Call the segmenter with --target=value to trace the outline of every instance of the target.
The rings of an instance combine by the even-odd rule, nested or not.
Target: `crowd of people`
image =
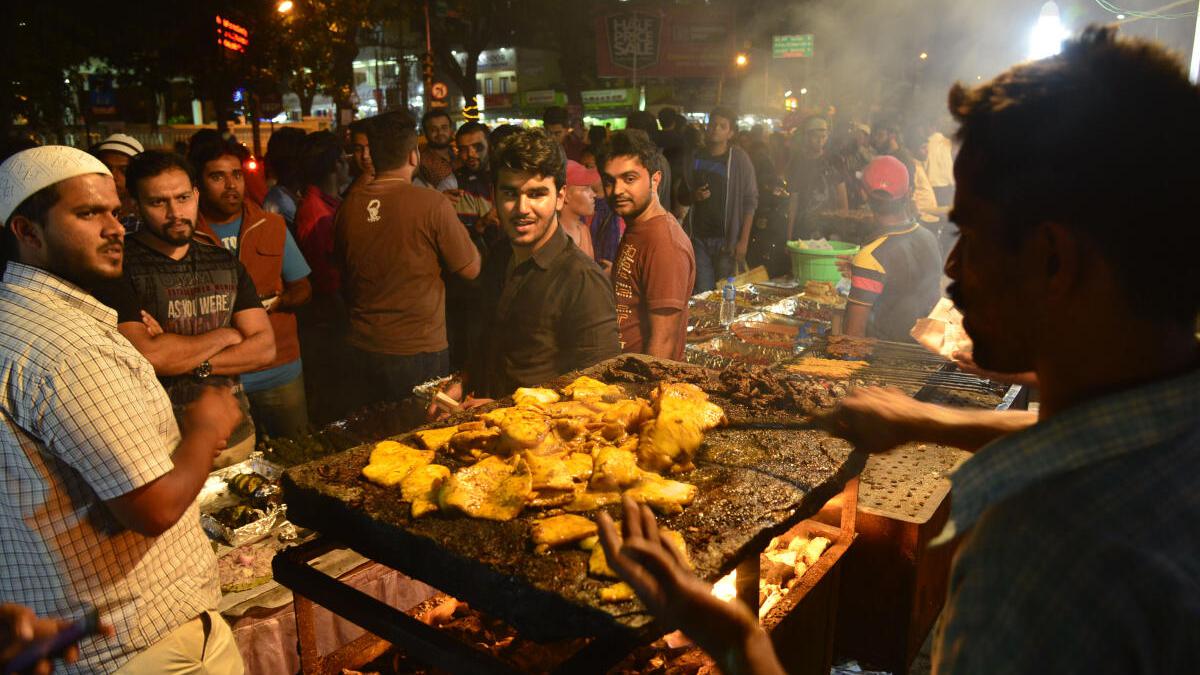
[[[1200,103],[1178,64],[1156,48],[1094,29],[1068,44],[1062,56],[1015,68],[976,88],[954,87],[949,98],[961,148],[955,165],[947,129],[923,129],[918,152],[909,153],[896,126],[812,115],[789,137],[738,128],[734,111],[714,108],[702,130],[675,111],[631,114],[628,129],[578,134],[563,108],[547,108],[541,129],[456,123],[446,111],[389,112],[348,125],[345,135],[278,130],[267,145],[268,182],[246,168],[246,148],[214,131],[198,131],[183,153],[146,148],[118,133],[86,152],[63,146],[14,147],[0,166],[0,210],[6,266],[0,289],[0,436],[7,492],[0,504],[0,600],[1,654],[50,630],[29,616],[70,617],[97,606],[116,636],[87,642],[75,671],[165,672],[168,663],[198,663],[209,672],[241,672],[240,656],[218,606],[216,566],[194,500],[212,467],[241,460],[262,436],[295,436],[366,403],[406,399],[417,384],[448,376],[429,416],[474,407],[624,352],[683,359],[690,297],[754,262],[779,273],[785,241],[834,236],[822,215],[866,207],[873,227],[850,264],[845,332],[900,341],[942,294],[942,261],[981,367],[1004,373],[1034,372],[1042,396],[1041,418],[949,411],[877,390],[855,393],[823,422],[831,431],[877,451],[917,438],[982,449],[957,473],[949,536],[970,532],[959,554],[936,654],[940,672],[1182,672],[1196,658],[1199,502],[1185,483],[1196,464],[1197,271],[1184,257],[1198,242],[1179,183],[1196,180],[1194,131],[1179,126]],[[732,672],[776,672],[769,644],[746,609],[714,601],[659,536],[651,512],[627,502],[623,544],[604,516],[601,540],[609,558],[651,608],[682,627]],[[1152,256],[1126,246],[1130,225],[1151,217],[1162,240]],[[949,199],[963,237],[944,252],[937,227]],[[1127,585],[1112,584],[1115,567],[1129,570]],[[1124,134],[1136,125],[1153,138]]]

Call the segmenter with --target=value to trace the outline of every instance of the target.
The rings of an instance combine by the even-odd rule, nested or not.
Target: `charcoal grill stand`
[[[340,673],[342,668],[357,667],[385,652],[389,643],[398,646],[420,661],[452,672],[509,675],[519,672],[501,661],[469,646],[389,605],[311,567],[308,562],[340,545],[323,537],[283,551],[274,558],[272,566],[275,580],[293,591],[302,670],[305,674]],[[605,673],[638,646],[655,640],[663,631],[650,628],[642,631],[619,633],[593,640],[555,669],[553,673]],[[368,633],[331,654],[320,655],[317,648],[313,604],[319,604],[334,613],[366,629]]]

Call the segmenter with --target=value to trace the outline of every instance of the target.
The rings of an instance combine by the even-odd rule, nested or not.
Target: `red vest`
[[[243,216],[238,239],[238,256],[254,283],[260,299],[270,298],[281,294],[284,289],[282,270],[287,228],[284,219],[278,214],[266,212],[249,200],[244,200]],[[269,314],[276,345],[276,358],[271,364],[259,370],[265,370],[295,361],[300,355],[295,313],[285,311]],[[224,246],[201,212],[198,216],[197,233],[211,240],[215,245]]]

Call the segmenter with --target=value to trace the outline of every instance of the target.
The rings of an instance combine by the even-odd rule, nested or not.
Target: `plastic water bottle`
[[[730,276],[727,280],[722,290],[722,301],[720,309],[720,321],[721,325],[727,327],[734,322],[737,314],[736,298],[737,294],[734,284],[734,277]]]

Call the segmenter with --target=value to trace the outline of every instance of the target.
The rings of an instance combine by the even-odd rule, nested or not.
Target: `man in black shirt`
[[[492,289],[488,301],[491,331],[483,337],[462,378],[455,378],[443,393],[459,401],[469,392],[463,407],[473,407],[492,399],[509,395],[517,388],[542,384],[570,370],[584,368],[620,353],[612,288],[598,266],[568,240],[558,223],[557,212],[562,206],[566,159],[559,145],[541,129],[532,129],[509,136],[493,153],[492,166],[498,215],[510,245],[489,258],[481,277],[483,289]]]
[[[787,240],[816,238],[830,235],[823,230],[817,216],[822,211],[836,210],[845,213],[848,209],[847,193],[844,178],[826,152],[830,132],[828,121],[820,117],[812,117],[804,124],[804,134],[800,141],[788,172],[788,190],[791,196],[788,209]]]
[[[127,171],[128,187],[137,207],[142,227],[126,239],[123,278],[96,290],[95,297],[118,311],[118,330],[152,363],[178,414],[198,395],[210,376],[226,376],[236,381],[239,374],[261,368],[274,360],[275,344],[270,322],[246,269],[222,246],[195,238],[199,198],[190,165],[179,155],[150,150],[132,159]],[[246,419],[228,439],[228,448],[214,465],[220,466],[244,459],[254,447],[254,434],[247,397],[238,382],[234,390]]]

